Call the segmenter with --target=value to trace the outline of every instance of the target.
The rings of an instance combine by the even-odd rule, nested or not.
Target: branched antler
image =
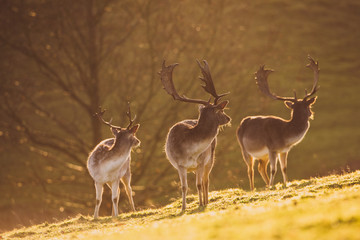
[[[271,69],[267,69],[263,68],[265,67],[263,64],[255,74],[255,77],[256,83],[261,91],[261,92],[275,100],[290,101],[296,101],[296,93],[294,98],[282,97],[276,95],[270,92],[270,91],[267,78],[270,73],[275,72]]]
[[[186,102],[195,103],[205,105],[213,105],[208,101],[196,99],[191,99],[185,96],[180,96],[175,89],[174,84],[172,78],[172,73],[174,68],[180,64],[176,63],[168,66],[165,65],[165,59],[163,62],[161,71],[159,73],[163,86],[167,93],[171,95],[175,100]],[[215,99],[213,104],[216,105],[218,100],[229,93],[218,95],[215,88],[207,61],[204,60],[204,65],[203,67],[197,59],[197,62],[203,75],[204,76],[199,78],[206,84],[202,86],[206,92],[210,93]]]
[[[105,113],[106,109],[102,110],[101,106],[100,108],[99,106],[99,112],[95,113],[95,114],[103,123],[112,128],[121,129],[121,127],[117,126],[111,124],[112,120],[112,117],[109,121],[105,121],[103,118],[103,114]]]
[[[306,97],[305,95],[304,99],[310,98],[309,97],[316,93],[319,88],[318,84],[319,76],[319,69],[318,62],[313,59],[309,54],[308,56],[308,60],[309,58],[310,63],[306,65],[308,67],[312,69],[314,73],[314,81],[312,89],[310,93],[308,95],[306,89],[305,91]]]
[[[216,105],[219,99],[224,96],[229,94],[230,93],[226,93],[219,95],[216,92],[216,91],[211,75],[210,71],[209,66],[206,60],[203,60],[204,66],[202,66],[200,62],[197,59],[196,61],[200,68],[203,75],[203,77],[198,77],[206,84],[202,86],[206,92],[210,93],[215,99],[214,102],[215,106]]]
[[[161,71],[159,73],[163,86],[167,93],[172,96],[175,100],[177,100],[185,102],[196,103],[205,105],[209,104],[207,101],[195,99],[191,99],[184,96],[180,96],[177,92],[174,86],[174,84],[172,78],[172,73],[174,68],[180,64],[176,63],[168,66],[165,65],[165,59],[163,62]]]
[[[129,119],[129,123],[127,127],[127,129],[129,129],[133,123],[136,118],[136,114],[133,119],[131,116],[130,102],[128,102],[128,112],[127,110],[126,114]]]
[[[268,78],[269,74],[273,72],[273,70],[264,68],[263,64],[255,74],[255,77],[256,83],[261,91],[261,92],[275,100],[289,101],[296,102],[297,100],[296,93],[294,90],[294,97],[281,97],[274,94],[270,92],[270,91],[267,78]],[[318,62],[314,61],[309,55],[308,58],[310,62],[307,66],[307,67],[311,68],[314,72],[314,83],[311,92],[310,91],[309,95],[305,89],[305,95],[304,100],[305,100],[317,92],[318,88],[319,73]]]

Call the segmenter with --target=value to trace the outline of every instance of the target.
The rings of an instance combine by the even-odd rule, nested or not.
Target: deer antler
[[[95,113],[95,114],[103,123],[112,128],[121,129],[121,127],[117,126],[111,124],[112,120],[112,117],[109,121],[105,121],[102,116],[103,116],[104,112],[105,114],[106,109],[102,110],[100,106],[99,108],[99,112]]]
[[[310,93],[308,95],[306,89],[305,91],[306,97],[305,95],[304,99],[310,98],[309,97],[316,93],[319,88],[318,84],[319,76],[319,69],[318,62],[313,59],[309,54],[308,56],[308,60],[309,58],[310,63],[306,65],[308,67],[312,69],[314,73],[314,81],[312,89]]]
[[[129,119],[129,123],[127,127],[127,129],[131,129],[130,128],[136,118],[136,114],[132,120],[131,114],[130,103],[129,101],[128,103],[128,112],[127,110],[126,114]]]
[[[270,92],[268,83],[267,78],[269,74],[273,72],[273,70],[269,69],[264,69],[264,65],[259,67],[261,68],[255,73],[255,77],[256,83],[261,91],[266,95],[270,96],[272,98],[277,100],[288,101],[296,102],[297,100],[296,93],[294,90],[294,98],[277,96]],[[308,67],[312,69],[314,73],[314,81],[312,89],[310,93],[307,93],[307,91],[305,88],[305,96],[303,100],[305,100],[311,96],[316,93],[319,88],[318,84],[319,76],[319,71],[318,62],[316,61],[309,55],[308,58],[310,62],[307,66]]]
[[[202,66],[200,62],[197,59],[196,61],[200,68],[203,75],[203,77],[198,77],[206,84],[202,86],[206,92],[210,93],[215,99],[214,100],[214,105],[216,105],[218,100],[222,97],[229,94],[230,93],[226,93],[219,95],[216,92],[216,91],[211,75],[210,71],[209,66],[206,60],[203,60],[204,66]]]
[[[200,104],[207,105],[210,103],[208,102],[203,100],[186,98],[188,97],[184,96],[180,96],[177,92],[174,86],[174,84],[172,78],[172,73],[174,68],[180,64],[176,63],[168,66],[165,65],[165,59],[163,62],[161,71],[159,73],[163,86],[167,93],[172,96],[175,100],[177,100],[185,102],[196,103]]]
[[[269,74],[273,72],[275,72],[271,69],[267,69],[263,68],[265,67],[263,64],[255,74],[255,77],[256,83],[261,91],[261,92],[270,97],[273,99],[277,100],[286,101],[290,101],[295,102],[296,100],[296,93],[294,98],[286,97],[282,97],[275,95],[272,93],[270,91],[267,79]]]

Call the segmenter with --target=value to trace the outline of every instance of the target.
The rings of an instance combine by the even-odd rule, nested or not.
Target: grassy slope
[[[54,224],[45,223],[40,225],[4,233],[3,238],[46,239],[105,239],[161,239],[165,238],[178,239],[194,239],[198,237],[202,239],[247,239],[251,238],[270,239],[288,238],[297,239],[359,239],[360,219],[360,170],[352,173],[291,182],[284,190],[279,183],[274,190],[259,190],[255,192],[248,192],[238,189],[232,189],[210,192],[210,204],[205,208],[198,208],[196,195],[187,196],[188,208],[185,214],[180,214],[181,200],[177,201],[160,209],[153,209],[145,210],[134,213],[122,214],[117,218],[105,217],[95,221],[90,216],[81,216]]]

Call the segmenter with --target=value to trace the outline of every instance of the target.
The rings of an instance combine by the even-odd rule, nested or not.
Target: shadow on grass
[[[189,214],[192,214],[204,212],[206,210],[207,206],[199,206],[199,207],[194,209],[190,211],[189,210]]]

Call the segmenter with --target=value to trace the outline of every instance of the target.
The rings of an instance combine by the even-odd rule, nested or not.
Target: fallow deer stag
[[[270,92],[267,79],[269,74],[274,70],[266,69],[262,65],[255,75],[255,80],[261,92],[273,99],[283,101],[288,108],[291,109],[291,117],[289,121],[275,116],[253,116],[244,118],[237,130],[237,136],[242,152],[243,157],[248,169],[248,175],[251,190],[254,190],[254,174],[253,165],[255,159],[259,159],[258,170],[267,186],[273,186],[275,176],[277,169],[277,159],[279,159],[285,187],[287,182],[287,159],[288,153],[292,147],[302,141],[310,126],[309,119],[313,119],[313,114],[311,107],[315,102],[317,97],[310,97],[318,91],[319,70],[318,63],[308,56],[310,63],[306,66],[313,70],[314,76],[314,81],[312,89],[309,94],[305,89],[305,97],[298,100],[294,91],[294,97],[283,97],[277,96]],[[270,182],[267,173],[267,166],[270,161]]]
[[[132,210],[135,211],[135,209],[132,194],[132,189],[130,185],[131,179],[131,172],[130,168],[131,156],[131,149],[140,145],[140,140],[136,138],[135,134],[140,126],[139,124],[132,126],[134,119],[131,118],[130,104],[126,114],[129,119],[129,124],[125,129],[111,124],[111,120],[107,122],[103,118],[104,110],[99,109],[100,111],[96,114],[101,121],[108,126],[109,126],[114,136],[114,138],[105,139],[96,146],[90,154],[88,158],[87,165],[88,171],[95,182],[96,196],[96,203],[94,215],[95,220],[99,215],[99,209],[102,201],[103,185],[106,184],[111,188],[112,194],[112,202],[113,206],[112,211],[112,216],[118,216],[118,205],[120,192],[119,189],[120,178],[124,185]]]
[[[176,63],[165,67],[165,60],[160,71],[161,80],[165,90],[169,94],[176,100],[184,102],[200,104],[199,111],[199,117],[195,120],[185,120],[177,123],[171,127],[168,133],[165,146],[165,150],[167,157],[170,162],[177,170],[180,178],[182,189],[182,211],[186,210],[186,196],[188,189],[187,176],[187,172],[195,172],[196,176],[196,182],[199,198],[199,205],[202,206],[208,204],[209,175],[214,165],[214,159],[216,142],[216,138],[219,130],[219,126],[230,123],[231,118],[224,113],[224,109],[227,105],[229,101],[223,101],[218,103],[219,99],[228,93],[219,95],[216,92],[207,62],[205,60],[203,66],[197,61],[203,75],[200,79],[205,83],[203,89],[214,97],[214,103],[207,101],[196,99],[191,99],[184,96],[180,96],[175,89],[172,78],[173,69],[179,64]]]

